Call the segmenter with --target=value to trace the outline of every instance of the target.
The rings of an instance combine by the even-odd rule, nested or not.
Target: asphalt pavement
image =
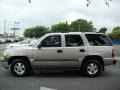
[[[86,77],[80,74],[79,71],[65,71],[67,72],[59,71],[47,71],[41,72],[38,74],[35,73],[35,74],[25,77],[16,77],[12,75],[9,71],[0,66],[0,90],[120,90],[120,62],[118,62],[117,65],[113,66],[110,66],[106,67],[105,71],[103,72],[102,73],[100,76],[93,78]],[[48,89],[45,89],[46,88]]]
[[[115,66],[111,65],[112,66],[108,66],[104,69],[106,70],[102,72],[100,76],[94,78],[86,77],[80,74],[79,71],[75,70],[65,71],[43,71],[39,73],[35,73],[32,75],[25,77],[16,77],[11,74],[9,70],[4,69],[0,63],[0,90],[120,90],[120,61],[118,61],[118,62]],[[119,49],[120,46],[118,46],[115,48]],[[4,48],[4,45],[3,46]]]

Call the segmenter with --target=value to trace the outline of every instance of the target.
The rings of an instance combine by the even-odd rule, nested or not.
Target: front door
[[[63,65],[63,50],[62,46],[61,35],[51,35],[53,36],[49,36],[45,38],[45,39],[41,41],[41,48],[38,49],[38,48],[35,50],[33,50],[34,52],[33,51],[35,60],[34,62],[34,65],[40,67],[38,66],[43,67],[47,67],[54,66],[58,67]]]

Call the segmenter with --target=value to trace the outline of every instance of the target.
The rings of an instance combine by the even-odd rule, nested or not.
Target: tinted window
[[[88,43],[89,42],[91,46],[111,46],[112,45],[110,41],[105,35],[101,34],[86,34],[86,38],[88,39]]]
[[[66,48],[67,47],[72,47],[79,46],[83,46],[84,45],[81,37],[79,36],[81,35],[65,35]]]
[[[50,36],[43,40],[41,44],[42,47],[61,47],[61,36],[60,35],[56,35],[54,36]]]

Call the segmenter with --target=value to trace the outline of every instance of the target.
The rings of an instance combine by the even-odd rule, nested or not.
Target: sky
[[[108,32],[111,32],[113,28],[119,25],[120,25],[120,13],[119,8],[120,4],[120,0],[112,0],[111,4],[110,2],[110,7],[106,6],[104,0],[91,0],[92,2],[88,8],[86,5],[87,4],[86,0],[31,0],[31,4],[27,1],[29,0],[0,0],[0,33],[3,33],[4,31],[4,20],[6,20],[6,32],[9,33],[13,33],[13,31],[9,28],[18,27],[21,29],[17,31],[18,36],[19,35],[22,35],[25,29],[31,27],[33,27],[37,25],[43,25],[49,27],[54,24],[61,22],[65,22],[66,20],[70,23],[75,20],[78,19],[85,19],[89,21],[92,21],[95,28],[98,30],[102,27],[106,27],[108,28]],[[15,20],[17,22],[19,22],[19,24],[14,24]]]

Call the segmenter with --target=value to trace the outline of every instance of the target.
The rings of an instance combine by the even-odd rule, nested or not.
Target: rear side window
[[[100,34],[87,34],[85,35],[87,39],[91,46],[112,46],[112,44],[108,37],[104,36],[106,35]]]
[[[65,35],[65,37],[66,47],[70,47],[83,46],[83,44],[84,46],[83,41],[80,35]]]

